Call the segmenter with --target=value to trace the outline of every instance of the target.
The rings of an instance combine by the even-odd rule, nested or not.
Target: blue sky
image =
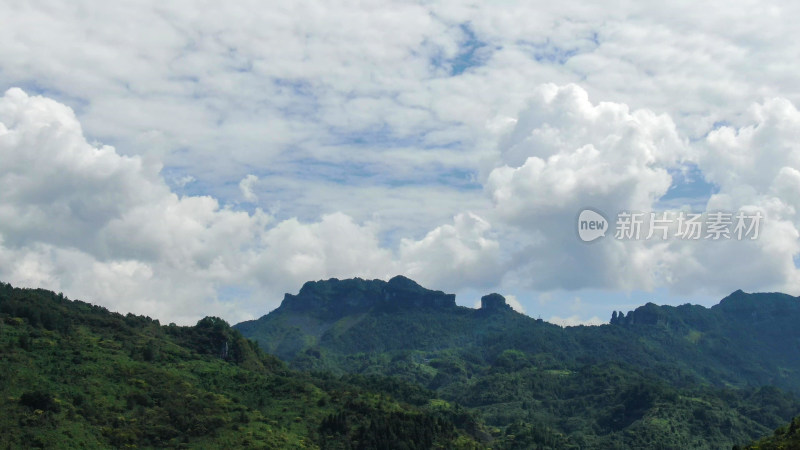
[[[471,306],[486,292],[502,292],[527,314],[564,324],[607,322],[613,310],[629,310],[646,302],[711,304],[737,289],[799,293],[800,203],[800,91],[795,83],[800,45],[791,40],[797,6],[789,2],[731,3],[707,6],[625,1],[614,6],[543,2],[299,2],[267,6],[255,1],[197,7],[188,2],[136,2],[114,5],[88,0],[61,4],[5,3],[0,33],[0,121],[0,279],[16,285],[45,287],[112,308],[188,324],[210,313],[234,322],[263,315],[306,281],[336,277],[388,278],[403,273],[428,287],[456,293],[460,304]],[[751,241],[605,240],[588,245],[576,239],[575,216],[585,206],[604,211],[761,211],[765,218],[759,239]]]

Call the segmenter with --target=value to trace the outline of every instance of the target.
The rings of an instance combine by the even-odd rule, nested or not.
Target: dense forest
[[[3,400],[0,415],[0,448],[59,447],[118,448],[122,447],[265,448],[477,448],[485,431],[469,411],[438,399],[432,392],[388,378],[352,376],[344,378],[293,371],[275,357],[266,354],[221,319],[208,317],[189,328],[163,324],[145,317],[112,313],[105,309],[42,290],[16,289],[4,283],[0,288],[0,396]]]
[[[628,313],[614,312],[608,326],[563,328],[514,312],[498,294],[484,296],[480,310],[457,306],[453,295],[427,290],[405,277],[389,280],[331,280],[306,283],[297,295],[287,294],[280,307],[258,320],[235,325],[237,329],[299,370],[326,371],[338,374],[376,374],[392,376],[436,392],[444,399],[464,406],[481,418],[493,432],[495,446],[526,448],[730,448],[769,434],[800,412],[797,395],[800,390],[800,334],[795,324],[800,320],[800,301],[788,295],[735,292],[711,308],[693,305],[666,307],[649,303]]]
[[[793,419],[791,423],[776,430],[773,435],[762,439],[745,447],[736,446],[733,450],[791,450],[800,448],[800,416]]]
[[[406,448],[578,449],[583,448],[790,448],[798,442],[799,401],[797,299],[779,294],[733,294],[711,309],[697,306],[663,307],[649,304],[625,314],[614,313],[608,326],[563,328],[515,313],[497,293],[484,297],[480,310],[456,306],[454,296],[425,289],[407,278],[389,280],[333,280],[307,283],[297,295],[287,295],[279,308],[260,319],[231,327],[220,318],[207,317],[190,327],[164,325],[147,317],[123,315],[51,292],[0,285],[0,392],[2,403],[0,447],[105,447]]]

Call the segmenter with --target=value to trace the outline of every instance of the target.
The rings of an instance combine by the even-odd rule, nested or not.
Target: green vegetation
[[[791,450],[800,448],[800,417],[795,417],[789,425],[777,429],[772,436],[767,437],[745,447],[737,447],[733,450]]]
[[[190,328],[164,324],[146,317],[119,314],[43,290],[17,289],[0,282],[0,447],[18,447],[361,448],[491,448],[495,449],[668,448],[731,448],[766,436],[784,423],[792,423],[747,448],[796,448],[800,389],[797,322],[800,317],[796,298],[777,294],[750,295],[736,292],[711,309],[694,306],[664,307],[648,304],[626,314],[614,314],[610,326],[563,328],[513,312],[499,295],[487,296],[478,311],[457,306],[453,296],[424,289],[409,279],[397,278],[389,282],[351,280],[310,283],[265,318],[231,327],[220,318],[206,317]]]
[[[796,298],[779,294],[745,294],[739,290],[711,309],[698,306],[660,307],[650,303],[626,314],[615,313],[609,326],[563,328],[513,312],[498,295],[484,297],[481,310],[459,307],[439,292],[429,291],[400,276],[388,282],[377,280],[331,280],[306,284],[297,295],[288,295],[280,307],[261,319],[236,325],[237,329],[299,370],[352,374],[392,376],[433,391],[450,404],[459,405],[480,418],[490,430],[493,448],[729,448],[763,436],[798,413],[800,405],[794,393],[800,392],[800,361],[798,354],[800,306]],[[438,302],[408,302],[409,291]]]
[[[459,414],[431,406],[437,398],[429,391],[386,378],[316,376],[289,370],[284,363],[265,353],[219,318],[207,317],[192,327],[164,326],[146,317],[119,314],[42,290],[16,289],[2,283],[0,293],[0,448],[78,447],[309,448],[385,448],[478,447],[478,441],[459,424],[467,424],[474,435],[481,430],[475,419],[465,412]]]

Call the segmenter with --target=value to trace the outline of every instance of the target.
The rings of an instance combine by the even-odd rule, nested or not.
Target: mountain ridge
[[[290,370],[278,358],[265,354],[220,318],[206,317],[193,326],[162,325],[149,317],[111,312],[107,309],[40,289],[19,289],[0,282],[0,428],[0,448],[353,448],[353,442],[365,448],[483,448],[487,433],[469,412],[455,410],[423,389],[384,377],[351,377],[338,379]]]
[[[253,323],[263,319],[274,311],[289,310],[310,313],[315,316],[330,318],[366,311],[372,308],[377,308],[388,312],[406,308],[431,308],[438,309],[457,308],[476,309],[471,307],[456,305],[456,295],[425,288],[409,278],[398,274],[387,281],[379,279],[366,280],[358,277],[347,279],[330,278],[325,280],[307,281],[296,294],[286,293],[278,308],[258,318],[241,322],[237,325]],[[656,304],[650,301],[626,313],[614,310],[608,324],[618,324],[633,323],[624,319],[632,314],[640,320],[647,320],[647,312],[655,308],[699,308],[705,310],[719,310],[732,313],[754,313],[753,318],[758,318],[758,306],[762,309],[762,313],[770,315],[784,313],[787,309],[793,312],[800,312],[800,302],[797,297],[778,292],[760,292],[748,293],[739,288],[710,307],[687,303],[677,306]],[[491,310],[512,310],[503,295],[491,293],[483,296],[480,300],[480,309]]]
[[[798,298],[784,294],[735,291],[710,308],[698,305],[660,306],[650,302],[625,313],[612,313],[610,323],[598,326],[562,327],[515,312],[498,293],[482,296],[480,310],[452,304],[435,309],[430,302],[405,301],[400,308],[385,299],[359,304],[361,308],[336,310],[336,301],[347,306],[350,294],[346,289],[322,296],[320,311],[280,307],[257,320],[233,326],[299,371],[327,371],[337,374],[386,374],[434,391],[445,400],[468,407],[486,420],[487,424],[536,442],[561,442],[554,447],[597,448],[618,445],[647,448],[654,442],[674,442],[673,448],[719,448],[743,444],[785,423],[800,412],[796,397],[800,390],[800,342]],[[337,280],[314,282],[315,292],[330,293],[328,283],[359,288],[352,295],[359,298],[364,280],[352,282]],[[425,297],[432,292],[405,278],[416,294]]]
[[[694,306],[662,307],[649,303],[629,313],[621,322],[594,327],[561,327],[514,312],[498,294],[485,295],[480,310],[407,298],[398,302],[375,295],[367,280],[346,281],[338,293],[327,289],[331,283],[311,284],[303,295],[325,304],[355,287],[364,288],[359,310],[341,311],[290,306],[268,315],[273,337],[299,345],[281,348],[293,356],[286,363],[264,353],[242,333],[219,318],[206,317],[192,327],[163,326],[150,318],[118,313],[42,290],[19,289],[0,283],[0,386],[5,401],[0,404],[1,446],[179,447],[362,448],[728,448],[754,441],[791,421],[800,410],[798,395],[773,386],[775,380],[797,380],[798,335],[793,328],[795,298],[783,295],[750,298],[742,293],[725,309]],[[392,288],[428,296],[427,289],[400,278]],[[771,304],[753,319],[751,306],[754,300]],[[319,332],[316,337],[304,332],[298,324]],[[788,344],[770,351],[778,338]],[[371,287],[385,287],[389,282],[376,282]]]
[[[381,362],[365,366],[352,363],[353,355],[389,353],[400,359],[403,352],[431,353],[448,351],[476,359],[478,365],[493,364],[497,356],[506,350],[543,355],[563,367],[610,362],[645,368],[672,384],[699,382],[714,386],[755,387],[771,384],[800,394],[800,332],[794,324],[800,322],[800,304],[797,297],[778,293],[748,294],[738,290],[710,308],[698,305],[660,306],[650,302],[626,313],[613,313],[609,323],[598,326],[562,327],[513,311],[499,294],[483,296],[481,310],[450,304],[443,308],[388,308],[381,302],[345,314],[311,313],[281,307],[258,319],[234,325],[244,335],[258,342],[262,349],[303,370],[330,370],[337,374],[386,369]],[[439,373],[437,368],[419,367],[404,375],[408,380],[433,389],[441,388],[441,383],[432,381],[425,373]],[[416,291],[430,296],[430,291],[414,283]],[[347,291],[337,291],[337,299],[347,298]],[[319,289],[329,282],[321,281],[313,285]]]

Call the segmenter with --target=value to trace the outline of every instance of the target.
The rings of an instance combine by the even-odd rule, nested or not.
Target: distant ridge
[[[243,335],[256,340],[265,351],[277,355],[295,369],[357,375],[388,375],[436,392],[445,400],[476,410],[491,426],[506,427],[507,440],[496,448],[656,448],[730,448],[763,436],[800,413],[800,300],[787,294],[733,292],[711,308],[697,305],[663,306],[647,303],[626,313],[614,311],[607,325],[564,328],[515,312],[497,292],[482,297],[480,310],[456,305],[454,295],[428,290],[406,277],[396,277],[389,280],[329,280],[306,283],[296,295],[287,294],[280,307],[257,320],[236,325]]]
[[[612,314],[612,325],[563,328],[514,312],[500,294],[483,295],[480,310],[454,305],[454,296],[424,288],[406,277],[389,280],[329,280],[307,283],[297,295],[287,295],[282,306],[256,321],[231,327],[220,318],[206,317],[192,327],[163,326],[150,318],[115,313],[44,290],[17,289],[0,282],[0,357],[5,371],[0,383],[4,401],[0,418],[8,432],[0,436],[2,447],[162,447],[235,448],[247,446],[281,448],[731,448],[768,435],[800,412],[798,298],[782,294],[734,292],[712,308],[693,305],[661,306],[649,303],[625,314]],[[796,419],[766,442],[796,442]],[[251,332],[261,333],[261,347],[285,356],[292,370],[242,336]]]
[[[653,364],[674,361],[698,377],[712,382],[738,385],[772,383],[800,392],[800,317],[800,302],[797,297],[779,293],[746,293],[738,289],[710,308],[697,305],[664,306],[648,303],[626,313],[614,312],[608,325],[597,327],[570,327],[565,329],[515,312],[501,295],[494,293],[483,296],[479,310],[456,305],[455,295],[427,289],[407,277],[397,276],[389,280],[333,279],[305,283],[296,295],[286,294],[279,308],[256,320],[243,322],[234,326],[246,336],[255,339],[265,350],[291,362],[309,348],[331,355],[347,355],[356,352],[381,352],[389,350],[412,350],[429,351],[435,348],[456,348],[473,347],[481,355],[490,346],[540,352],[560,352],[569,347],[568,361],[583,358]],[[613,348],[621,344],[616,327],[631,335],[618,351]],[[738,366],[750,360],[758,362],[743,372]],[[643,337],[653,341],[647,347],[637,344]],[[599,352],[593,347],[603,341],[606,349]],[[697,351],[704,355],[696,364]]]

